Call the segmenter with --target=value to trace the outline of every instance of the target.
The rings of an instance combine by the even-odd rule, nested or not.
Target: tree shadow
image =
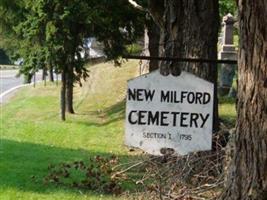
[[[22,191],[31,191],[39,193],[53,193],[58,192],[62,190],[75,193],[78,191],[74,189],[76,188],[55,187],[55,184],[50,183],[48,184],[44,184],[44,177],[48,175],[49,172],[48,167],[51,164],[57,164],[82,160],[87,161],[91,157],[98,155],[106,157],[111,155],[110,153],[102,152],[89,151],[81,149],[71,149],[31,143],[14,141],[10,140],[2,139],[0,143],[0,186],[2,189],[9,188],[15,188]],[[133,160],[136,156],[128,155],[119,155],[119,159],[125,161]],[[94,191],[89,191],[95,193]]]
[[[84,121],[82,120],[73,122],[76,123],[83,124],[89,126],[93,126],[100,127],[105,126],[110,124],[121,120],[125,118],[125,100],[121,100],[123,101],[118,102],[115,104],[102,110],[98,110],[89,111],[85,113],[75,113],[78,115],[92,115],[97,116],[98,119],[94,122],[90,121]]]

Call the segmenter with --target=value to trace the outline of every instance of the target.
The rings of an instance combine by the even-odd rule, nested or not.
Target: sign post
[[[213,84],[184,71],[177,77],[171,75],[163,76],[157,71],[144,75],[128,81],[128,87],[126,109],[126,120],[125,125],[126,129],[125,140],[126,145],[133,147],[137,147],[153,155],[160,155],[164,154],[164,149],[171,149],[177,155],[185,155],[191,152],[210,150],[212,142],[213,96]]]

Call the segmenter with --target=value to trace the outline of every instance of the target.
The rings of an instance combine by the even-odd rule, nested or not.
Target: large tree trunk
[[[65,119],[66,109],[66,72],[64,68],[61,74],[62,78],[61,76],[62,81],[61,79],[62,83],[61,88],[60,98],[61,114],[61,118],[64,122],[66,118]]]
[[[238,63],[238,114],[236,134],[234,140],[234,152],[228,172],[228,178],[225,190],[221,199],[226,200],[267,200],[267,5],[266,0],[259,0],[255,1],[247,0],[239,0],[239,15],[240,37],[240,45]]]
[[[219,21],[218,0],[204,0],[200,1],[192,0],[162,0],[160,2],[149,0],[149,8],[153,18],[159,26],[161,30],[160,37],[160,49],[160,56],[190,58],[198,58],[217,59],[217,45],[219,25]],[[217,81],[217,66],[214,64],[209,64],[205,63],[201,64],[197,63],[177,63],[169,61],[167,62],[161,62],[160,69],[162,74],[167,74],[171,73],[175,75],[179,74],[180,70],[185,70],[214,83],[214,93],[215,97],[214,106],[214,111],[213,130],[217,131],[219,126],[218,119]]]
[[[67,84],[66,87],[67,85],[66,92],[66,103],[67,111],[72,114],[74,114],[73,101],[73,70],[70,66],[67,73],[67,81],[66,79]]]
[[[153,20],[151,19],[147,19],[144,31],[144,45],[142,53],[142,55],[146,56],[150,56],[155,57],[159,56],[159,48],[160,30]],[[158,60],[143,60],[142,63],[140,70],[140,74],[148,73],[158,69],[159,68],[159,64]]]

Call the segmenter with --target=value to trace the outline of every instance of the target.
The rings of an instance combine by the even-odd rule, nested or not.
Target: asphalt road
[[[18,70],[1,70],[0,73],[0,94],[1,94],[6,91],[10,89],[19,85],[23,84],[23,77],[21,77],[17,78],[16,75],[18,72]]]
[[[9,92],[8,91],[12,90],[12,88],[15,88],[20,86],[24,84],[23,81],[23,76],[17,77],[15,76],[18,74],[18,70],[0,70],[0,94],[1,100],[0,98],[0,103],[3,102],[6,97],[6,96],[10,95]],[[41,80],[42,75],[40,74],[42,73],[37,73],[36,80],[37,81]],[[7,92],[9,93],[7,94],[6,94]]]

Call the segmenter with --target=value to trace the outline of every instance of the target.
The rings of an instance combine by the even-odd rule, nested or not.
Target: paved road
[[[1,95],[0,103],[4,100],[3,97],[4,99],[3,94],[5,97],[5,94],[9,91],[13,89],[11,88],[19,87],[17,86],[23,85],[23,76],[19,77],[16,77],[17,73],[18,75],[18,70],[0,70],[0,97]],[[41,73],[37,73],[36,80],[37,81],[41,80]]]
[[[18,73],[18,70],[3,70],[1,71],[0,72],[0,94],[1,94],[6,91],[16,86],[23,84],[23,79],[22,77],[16,78],[16,74]]]

